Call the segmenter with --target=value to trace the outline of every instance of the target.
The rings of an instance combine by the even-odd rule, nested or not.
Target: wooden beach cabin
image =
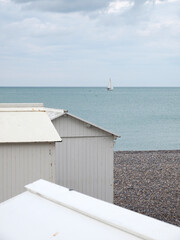
[[[85,195],[65,188],[49,182],[40,180],[26,186],[27,191],[7,201],[0,204],[0,239],[5,240],[48,240],[52,239],[59,240],[70,240],[74,239],[83,240],[149,240],[180,240],[180,228],[176,226],[172,225],[114,205]]]
[[[45,108],[54,126],[62,139],[62,143],[56,143],[56,183],[65,187],[72,189],[99,199],[113,203],[113,170],[114,148],[114,141],[118,136],[115,134],[73,115],[62,109],[57,109]]]
[[[0,104],[0,202],[4,201],[24,191],[24,185],[41,178],[54,182],[55,180],[55,142],[60,142],[61,139],[54,127],[47,114],[42,108],[42,104]]]

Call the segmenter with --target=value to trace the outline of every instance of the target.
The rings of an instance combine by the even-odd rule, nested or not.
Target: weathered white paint
[[[3,103],[5,104],[0,104],[0,201],[3,201],[24,191],[24,185],[41,178],[51,181],[55,181],[55,142],[62,140],[54,127],[46,112],[43,108],[43,104],[27,104],[23,103],[21,104],[17,103],[9,104]]]
[[[63,138],[62,144],[56,144],[56,182],[60,185],[71,188],[88,195],[111,202],[113,202],[113,143],[112,139],[105,137],[87,137],[85,138]]]
[[[15,143],[24,142],[50,142],[61,141],[61,139],[54,127],[48,116],[46,112],[36,112],[31,110],[31,111],[26,112],[26,110],[22,109],[18,112],[14,112],[14,110],[10,109],[9,110],[4,112],[2,107],[0,110],[0,143],[8,143],[17,142]]]
[[[4,201],[24,191],[24,185],[25,185],[41,178],[50,181],[55,182],[55,143],[20,143],[12,144],[0,144],[0,202]]]
[[[51,120],[52,121],[60,117],[70,117],[76,120],[82,124],[84,124],[90,128],[91,127],[96,128],[96,130],[101,130],[101,132],[106,132],[104,133],[112,135],[115,139],[120,136],[105,129],[92,123],[78,117],[69,113],[67,110],[60,109],[44,108],[43,108],[47,113],[48,115]]]
[[[57,131],[61,133],[61,137],[93,137],[97,136],[100,137],[107,136],[105,137],[112,135],[110,136],[115,136],[102,130],[97,127],[94,127],[94,126],[75,118],[68,114],[65,114],[61,116],[60,117],[53,120],[53,123],[56,128]],[[61,122],[56,122],[60,119]]]
[[[94,126],[75,118],[72,116],[67,114],[57,118],[52,121],[57,131],[61,136],[63,140],[62,143],[56,143],[56,183],[63,186],[74,189],[85,194],[110,202],[113,202],[113,154],[114,136]]]
[[[30,108],[34,108],[35,106],[35,108],[42,107],[40,108],[44,107],[44,104],[43,103],[0,103],[0,108],[26,108],[26,107]]]
[[[0,204],[0,239],[7,240],[47,240],[51,239],[66,240],[78,239],[79,240],[101,240],[99,239],[108,240],[112,239],[115,240],[180,240],[180,228],[160,221],[108,203],[96,199],[67,189],[43,180],[40,180],[27,186],[26,187],[28,191],[15,197],[15,198]]]

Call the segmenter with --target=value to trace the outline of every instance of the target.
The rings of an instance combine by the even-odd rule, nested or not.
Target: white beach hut
[[[114,148],[114,141],[118,136],[115,134],[73,115],[62,109],[57,109],[45,108],[57,131],[62,139],[62,143],[56,143],[56,183],[62,186],[72,189],[99,199],[113,203],[113,170]]]
[[[48,240],[52,239],[63,240],[70,240],[74,239],[83,240],[167,240],[180,240],[180,228],[169,224],[137,213],[91,197],[82,194],[48,182],[43,180],[40,180],[26,186],[27,191],[7,201],[0,204],[0,240]]]
[[[24,185],[41,178],[51,181],[55,181],[55,142],[60,142],[61,139],[54,127],[47,114],[42,108],[42,104],[0,104],[0,202],[12,197],[24,191]]]

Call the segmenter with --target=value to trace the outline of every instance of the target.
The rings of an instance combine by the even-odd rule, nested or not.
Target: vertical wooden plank
[[[106,201],[112,202],[113,190],[112,180],[113,178],[113,139],[105,137],[100,138],[98,137],[88,138],[63,138],[63,142],[59,145],[57,150],[58,152],[57,156],[61,157],[61,159],[57,159],[58,165],[58,171],[55,173],[57,174],[63,173],[60,171],[64,164],[64,171],[65,173],[63,177],[58,177],[59,181],[57,183],[66,187],[75,189],[75,190]]]
[[[0,147],[0,202],[12,197],[24,191],[24,186],[27,184],[37,180],[41,178],[46,180],[53,181],[55,177],[54,174],[54,163],[55,159],[54,148],[54,143],[50,144],[50,148],[52,153],[53,154],[49,155],[49,143],[29,143],[25,144],[1,144]]]
[[[52,121],[56,129],[62,138],[63,142],[56,145],[56,160],[58,168],[56,170],[57,177],[56,178],[56,182],[61,185],[70,188],[72,188],[78,191],[100,199],[112,202],[113,190],[112,180],[113,170],[113,148],[111,148],[113,140],[112,136],[101,130],[92,126],[88,127],[86,123],[78,120],[70,116],[65,117],[60,117]]]

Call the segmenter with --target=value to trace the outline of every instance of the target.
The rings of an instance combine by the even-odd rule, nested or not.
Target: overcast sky
[[[103,86],[107,85],[107,81],[111,76],[114,86],[180,86],[180,0],[96,0],[0,0],[0,86]]]

